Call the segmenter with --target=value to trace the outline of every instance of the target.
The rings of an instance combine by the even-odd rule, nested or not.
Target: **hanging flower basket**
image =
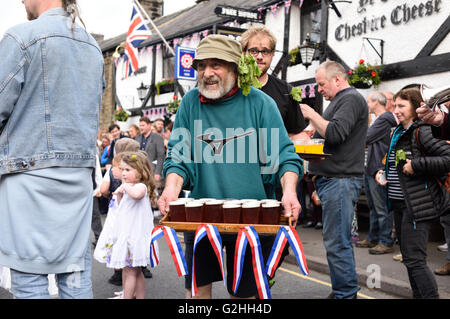
[[[116,121],[126,122],[130,115],[127,111],[126,111],[120,106],[115,112],[114,117]]]
[[[380,69],[381,71],[381,66],[373,66],[367,63],[361,59],[357,67],[348,71],[349,84],[356,88],[365,89],[369,88],[373,86],[377,87],[381,82],[379,75]]]
[[[181,104],[181,100],[179,99],[177,95],[176,94],[170,102],[169,101],[168,107],[168,111],[173,114],[176,114],[177,111],[180,104]]]
[[[289,51],[290,60],[289,58],[289,65],[292,66],[302,63],[301,62],[299,47],[297,47]]]
[[[175,91],[174,90],[174,83],[175,83],[174,79],[163,79],[163,80],[155,84],[156,89],[157,91],[157,95],[158,95]]]

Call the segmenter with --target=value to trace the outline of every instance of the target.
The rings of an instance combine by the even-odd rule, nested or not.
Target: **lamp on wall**
[[[307,68],[311,65],[316,55],[316,52],[320,47],[319,43],[317,43],[311,42],[310,38],[310,34],[308,33],[304,42],[299,48],[302,64]]]
[[[143,82],[141,82],[141,84],[137,89],[139,98],[142,102],[146,97],[148,92],[149,86],[143,84]]]

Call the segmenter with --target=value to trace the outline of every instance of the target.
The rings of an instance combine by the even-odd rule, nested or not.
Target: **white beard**
[[[199,91],[202,95],[208,99],[215,100],[219,99],[226,95],[226,94],[232,90],[235,84],[235,75],[228,77],[224,83],[222,81],[218,76],[213,76],[207,79],[206,78],[199,81],[198,86]],[[206,87],[206,83],[210,83],[213,82],[217,82],[218,86],[218,89],[214,91],[208,90]]]

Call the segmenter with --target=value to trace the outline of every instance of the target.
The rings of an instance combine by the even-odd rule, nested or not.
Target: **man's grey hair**
[[[344,80],[348,80],[348,78],[347,73],[345,69],[340,63],[333,61],[327,61],[325,62],[324,62],[317,68],[316,73],[321,70],[324,70],[326,74],[327,79],[330,80],[335,76],[339,76],[343,78]]]
[[[374,91],[369,95],[369,99],[373,102],[378,102],[385,107],[387,103],[387,98],[385,94],[379,91]]]

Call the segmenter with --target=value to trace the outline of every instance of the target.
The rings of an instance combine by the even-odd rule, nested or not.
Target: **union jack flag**
[[[148,27],[135,4],[133,2],[133,7],[130,26],[127,35],[126,41],[124,58],[125,66],[125,73],[124,78],[126,78],[134,72],[139,69],[138,56],[138,46],[152,34],[151,30]]]

